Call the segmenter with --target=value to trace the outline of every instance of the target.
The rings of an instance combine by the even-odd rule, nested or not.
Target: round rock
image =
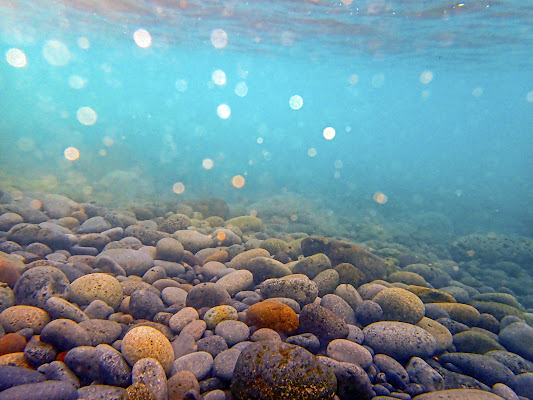
[[[313,355],[301,347],[281,342],[271,341],[263,341],[248,345],[241,353],[237,360],[232,379],[231,390],[237,400],[245,400],[250,398],[265,400],[280,400],[285,399],[298,400],[333,399],[334,394],[337,387],[337,382],[334,372],[327,366],[322,363]]]
[[[72,282],[71,287],[72,287],[71,300],[72,301],[80,305],[86,305],[95,300],[100,300],[106,303],[112,308],[117,309],[122,301],[123,293],[123,288],[119,281],[115,278],[109,275],[101,273],[93,273],[81,277]]]
[[[384,321],[374,323],[369,325],[362,330],[365,336],[365,344],[372,348],[375,353],[380,353],[388,355],[398,360],[407,360],[412,357],[416,356],[422,358],[430,357],[435,352],[436,346],[435,338],[425,330],[417,326],[401,322]]]
[[[277,279],[268,279],[261,284],[261,294],[265,299],[275,297],[284,297],[293,299],[297,301],[301,307],[314,301],[318,295],[318,288],[315,282],[311,281],[307,276],[301,274],[291,275]]]
[[[39,307],[44,309],[47,301],[50,297],[68,298],[70,290],[70,282],[64,273],[60,270],[54,267],[46,266],[32,268],[26,271],[18,280],[14,288],[14,293],[17,304]]]
[[[143,276],[149,269],[153,267],[154,263],[153,259],[146,253],[142,251],[124,248],[120,248],[114,249],[105,250],[96,257],[96,262],[97,264],[100,258],[106,256],[110,258],[121,266],[128,276],[130,275]]]
[[[227,305],[231,304],[231,297],[227,291],[223,287],[219,286],[214,283],[200,283],[192,288],[188,293],[186,301],[186,307],[192,307],[198,310],[203,307],[208,307],[210,308],[221,305]]]
[[[68,319],[58,319],[50,322],[42,329],[40,337],[42,341],[51,344],[60,351],[70,350],[75,347],[82,346],[90,346],[92,343],[91,339],[86,329],[82,327],[73,321]]]
[[[184,252],[184,248],[182,244],[177,240],[173,238],[162,238],[157,242],[156,247],[156,255],[158,259],[163,260],[175,262],[180,262],[183,258]]]
[[[50,322],[50,318],[47,312],[40,308],[31,306],[19,305],[8,308],[1,313],[0,314],[0,323],[7,333],[16,332],[22,329],[29,328],[33,329],[34,333],[39,334],[44,327]]]
[[[122,353],[127,362],[132,366],[140,359],[150,357],[159,361],[168,375],[170,373],[174,359],[174,350],[168,339],[158,330],[154,328],[146,326],[139,326],[130,330],[124,337],[122,341]]]
[[[383,311],[383,319],[391,321],[396,321],[414,324],[418,323],[423,317],[425,312],[425,308],[423,303],[418,296],[407,290],[400,288],[393,287],[382,290],[374,296],[373,301],[379,304]]]
[[[150,291],[141,289],[136,291],[131,294],[129,303],[128,312],[132,315],[134,319],[145,319],[152,320],[154,316],[158,313],[163,311],[165,307],[160,297]]]

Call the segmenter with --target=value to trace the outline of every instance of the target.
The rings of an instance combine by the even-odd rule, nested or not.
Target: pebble
[[[395,287],[393,288],[387,288],[382,290],[374,296],[373,301],[380,305],[383,311],[383,320],[396,321],[414,324],[418,323],[423,317],[425,312],[425,308],[423,303],[418,296],[407,290]]]
[[[24,384],[41,382],[45,381],[45,376],[39,372],[24,368],[11,366],[0,366],[0,392],[10,388],[11,387],[20,385]]]
[[[184,246],[177,240],[173,238],[167,237],[169,238],[163,238],[158,241],[156,245],[156,255],[158,259],[162,260],[175,262],[179,262],[183,259],[184,251]]]
[[[223,351],[216,356],[213,363],[213,372],[214,376],[222,380],[227,381],[231,381],[237,360],[240,355],[241,351],[234,349],[229,349]]]
[[[118,387],[105,385],[95,384],[94,385],[86,386],[78,389],[78,398],[88,400],[122,400],[125,393],[125,389]]]
[[[24,219],[19,215],[15,213],[9,212],[7,212],[1,215],[0,216],[0,231],[8,232],[14,225],[25,222],[24,221]]]
[[[499,396],[490,392],[485,391],[476,389],[450,389],[442,391],[426,393],[419,395],[414,398],[417,400],[446,400],[450,399],[457,400],[501,400],[503,399]]]
[[[228,346],[231,347],[235,345],[248,339],[249,335],[249,327],[243,322],[230,320],[226,320],[221,322],[216,326],[215,330],[215,334],[220,336],[224,338]]]
[[[92,342],[87,330],[72,320],[66,319],[56,319],[47,324],[42,330],[40,336],[42,341],[53,345],[58,351],[65,351],[80,346],[90,346]]]
[[[462,352],[484,354],[492,350],[504,350],[506,349],[494,339],[482,332],[471,329],[467,331],[461,332],[453,335],[453,343],[455,346],[457,352]]]
[[[114,312],[113,308],[103,301],[98,299],[90,302],[88,306],[84,310],[85,315],[91,319],[105,319]]]
[[[194,320],[185,326],[181,332],[181,334],[186,333],[191,335],[195,340],[198,340],[202,337],[206,331],[207,325],[205,321],[201,320]]]
[[[402,379],[405,383],[409,383],[409,376],[407,372],[403,366],[397,361],[393,358],[385,354],[374,354],[373,361],[381,372],[393,372]]]
[[[196,342],[193,336],[185,332],[176,337],[174,341],[171,343],[174,350],[175,358],[176,359],[186,354],[190,354],[197,351],[197,347]]]
[[[169,321],[169,326],[171,330],[175,333],[179,334],[183,329],[186,325],[195,320],[199,320],[199,315],[195,308],[191,307],[185,307],[172,316]]]
[[[159,266],[155,266],[151,268],[143,275],[142,280],[151,285],[155,282],[162,279],[166,279],[167,277],[167,273],[165,269],[163,267]]]
[[[507,400],[519,400],[519,399],[516,393],[510,388],[508,386],[501,383],[496,383],[498,384],[493,385],[492,390],[494,394],[498,395],[504,399]]]
[[[267,250],[260,248],[254,248],[256,249],[251,249],[238,254],[233,257],[226,265],[227,267],[236,269],[237,270],[242,269],[246,267],[250,260],[257,257],[265,257],[267,258],[271,256]]]
[[[46,363],[50,363],[55,360],[57,355],[57,351],[52,344],[46,343],[41,340],[39,335],[34,335],[27,343],[24,349],[24,355],[25,357],[31,365],[37,367],[41,365]]]
[[[20,268],[25,268],[21,262],[10,257],[6,254],[0,252],[0,281],[1,287],[8,288],[10,292],[12,287],[14,287],[21,275],[19,271]],[[10,297],[14,297],[12,292]]]
[[[341,284],[336,287],[335,292],[333,293],[337,295],[347,302],[352,308],[355,311],[363,301],[360,294],[355,288],[355,287],[350,284]]]
[[[292,274],[291,270],[284,264],[279,261],[273,259],[268,256],[262,257],[255,257],[247,262],[245,268],[253,274],[253,280],[255,284],[259,284],[267,279],[272,278],[279,278],[290,275]]]
[[[297,345],[305,349],[314,354],[317,354],[321,347],[319,339],[315,335],[311,333],[306,333],[298,335],[291,336],[286,339],[286,343]]]
[[[202,380],[206,378],[211,371],[213,364],[213,358],[211,354],[207,352],[203,351],[197,351],[197,352],[182,356],[174,361],[172,369],[171,375],[174,375],[179,372],[184,371],[188,371],[192,373],[198,380]]]
[[[221,305],[227,305],[231,304],[231,297],[225,289],[213,283],[200,283],[192,288],[188,293],[186,301],[186,306],[195,308],[197,311],[203,307],[208,307],[210,308]]]
[[[99,259],[105,256],[110,258],[122,267],[127,276],[134,275],[139,276],[143,276],[149,269],[153,267],[154,263],[153,259],[147,254],[141,251],[125,248],[105,250],[96,257],[96,263],[98,263]]]
[[[168,339],[157,329],[147,326],[139,326],[132,329],[126,334],[122,340],[121,350],[124,357],[131,367],[139,360],[143,358],[150,357],[154,358],[160,362],[167,374],[169,374],[172,368],[172,364],[174,360],[174,353],[173,348]]]
[[[73,400],[78,399],[79,392],[77,391],[76,387],[67,382],[57,381],[43,381],[45,382],[30,383],[12,387],[4,391],[0,392],[0,400]],[[85,400],[93,400],[88,398]]]
[[[165,306],[159,296],[150,291],[141,289],[136,291],[131,294],[128,309],[128,313],[132,315],[134,319],[143,319],[152,320],[156,314],[164,310]]]
[[[261,285],[261,296],[266,299],[273,297],[280,297],[291,298],[298,302],[301,307],[314,301],[318,295],[318,286],[306,276],[301,274],[296,275],[289,275],[285,277],[277,279],[266,279]]]
[[[265,341],[248,345],[241,353],[237,360],[232,378],[231,389],[238,399],[255,398],[265,400],[289,399],[300,400],[306,399],[314,400],[331,398],[337,387],[335,375],[331,368],[322,363],[313,355],[301,347],[281,342]]]
[[[354,311],[351,307],[345,300],[338,296],[334,294],[326,294],[322,299],[320,303],[321,306],[326,308],[333,312],[336,315],[340,317],[348,324],[355,324],[356,320]]]
[[[79,326],[85,328],[88,333],[91,340],[92,346],[96,346],[100,344],[112,344],[116,340],[117,340],[122,333],[122,326],[118,323],[113,321],[101,319],[91,319],[79,323]]]
[[[330,342],[327,347],[326,354],[327,356],[340,362],[346,362],[359,365],[364,369],[368,368],[372,362],[372,356],[366,348],[358,344],[345,339],[335,339]]]
[[[313,282],[317,285],[318,291],[318,296],[322,297],[323,296],[333,293],[339,283],[339,275],[337,271],[333,269],[327,269],[324,271],[320,272],[317,276],[313,278]]]
[[[96,348],[98,363],[101,373],[103,383],[112,386],[127,387],[131,384],[131,368],[124,359],[120,352],[107,344],[98,344]]]
[[[195,253],[202,249],[213,246],[214,240],[208,236],[201,233],[197,231],[191,230],[178,230],[171,236],[181,243],[184,249],[189,251]]]
[[[64,362],[58,361],[54,361],[49,364],[41,366],[38,370],[44,374],[47,380],[60,381],[68,382],[78,389],[80,386],[80,381],[74,373]]]
[[[363,300],[359,305],[356,310],[355,316],[358,322],[365,326],[369,325],[375,322],[381,321],[384,317],[383,316],[383,310],[379,304],[371,300]]]
[[[158,361],[152,358],[144,358],[137,361],[132,368],[131,378],[133,384],[144,384],[157,400],[167,400],[168,396],[168,392],[166,375],[164,369]]]
[[[299,319],[299,332],[304,333],[312,333],[317,336],[323,344],[335,339],[342,339],[346,338],[349,332],[348,327],[345,321],[331,312],[331,311],[315,303],[304,306]]]
[[[181,288],[175,287],[165,287],[161,292],[161,298],[165,305],[169,306],[173,305],[177,305],[185,307],[186,302],[187,292]]]
[[[253,342],[266,341],[281,341],[281,337],[279,333],[274,330],[267,328],[261,328],[252,333],[251,337],[250,335],[250,340]]]
[[[220,286],[228,292],[232,296],[241,291],[247,290],[252,287],[254,278],[253,274],[247,270],[237,270],[226,275],[219,279],[215,284]]]
[[[470,376],[489,386],[491,386],[497,383],[503,383],[510,387],[515,387],[516,382],[516,378],[510,369],[492,358],[484,355],[467,353],[449,353],[441,356],[440,359],[441,363],[450,363],[461,370],[465,374]]]
[[[298,315],[294,312],[292,308],[282,303],[275,301],[267,300],[257,303],[256,303],[249,307],[246,313],[246,320],[248,325],[260,328],[270,328],[281,333],[289,334],[297,330],[299,324]]]
[[[48,299],[52,297],[57,297],[65,299],[68,297],[71,287],[69,280],[61,270],[50,266],[39,266],[30,269],[23,273],[15,285],[13,290],[17,304],[22,305],[28,305],[38,307],[44,309]]]
[[[238,315],[237,311],[234,307],[227,305],[222,305],[211,308],[204,314],[203,319],[206,323],[208,329],[213,330],[221,322],[225,320],[238,320]]]
[[[64,299],[57,297],[52,297],[47,300],[45,305],[45,309],[48,313],[52,319],[59,319],[61,318],[70,319],[78,323],[88,319],[87,315],[75,305],[71,303]]]
[[[0,356],[7,354],[21,352],[23,351],[26,345],[26,338],[18,333],[9,333],[0,338]]]
[[[305,257],[296,262],[293,267],[292,270],[294,274],[305,274],[309,279],[313,279],[320,273],[328,269],[332,269],[332,265],[330,260],[325,254],[321,253],[317,253],[307,257]]]
[[[193,391],[199,392],[200,388],[198,381],[194,374],[189,371],[181,371],[171,376],[168,382],[168,400],[180,400],[185,399],[188,392]],[[191,397],[187,397],[188,400]]]
[[[198,351],[203,351],[207,352],[213,356],[211,357],[215,357],[223,351],[228,349],[228,345],[223,337],[216,335],[205,337],[197,341],[197,347]]]
[[[476,326],[480,319],[480,314],[478,310],[471,306],[466,304],[458,303],[433,303],[444,309],[450,316],[454,320],[458,322],[462,323],[471,327]]]
[[[526,360],[520,356],[514,353],[506,351],[493,350],[486,353],[485,355],[493,358],[504,365],[508,367],[516,375],[528,372],[533,372],[533,362]]]
[[[428,364],[422,359],[418,357],[412,357],[406,367],[406,370],[409,376],[411,382],[420,384],[429,391],[436,391],[444,389],[444,381],[443,377]]]
[[[516,380],[516,394],[531,399],[533,396],[533,373],[525,373],[517,375]]]
[[[40,308],[31,306],[21,305],[16,305],[6,309],[0,313],[0,323],[7,333],[16,332],[25,328],[31,328],[37,334],[41,333],[41,331],[50,321],[50,317],[47,312]]]
[[[119,281],[114,277],[107,274],[99,273],[92,273],[81,277],[72,282],[70,300],[80,306],[87,305],[95,300],[100,300],[104,302],[114,309],[118,309],[123,297],[123,288]]]
[[[436,343],[436,353],[441,353],[446,350],[450,348],[454,340],[453,336],[447,328],[438,322],[424,316],[416,325],[430,333],[435,339]]]
[[[498,337],[499,342],[509,351],[513,352],[521,356],[530,361],[533,361],[533,328],[524,322],[514,322],[505,327],[499,334]]]
[[[334,372],[337,382],[337,388],[336,393],[339,398],[345,400],[351,399],[370,400],[374,395],[371,382],[366,372],[359,365],[345,362],[340,362],[330,358],[321,356],[319,359],[323,364],[330,367]]]
[[[375,322],[362,330],[365,336],[365,343],[369,346],[377,353],[381,353],[386,354],[398,360],[407,360],[415,356],[425,358],[433,355],[436,349],[436,342],[434,337],[425,330],[417,326],[401,322],[391,321]]]

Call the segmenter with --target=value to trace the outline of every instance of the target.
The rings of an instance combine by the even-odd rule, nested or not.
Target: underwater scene
[[[0,0],[0,400],[181,400],[387,400],[515,400],[533,399],[533,26],[533,5],[527,1],[303,0]]]

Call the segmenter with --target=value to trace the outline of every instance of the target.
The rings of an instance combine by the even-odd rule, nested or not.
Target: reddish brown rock
[[[24,350],[26,343],[26,339],[21,335],[17,333],[9,333],[0,339],[0,356],[7,354],[21,352]]]
[[[291,307],[280,302],[267,300],[251,305],[247,311],[247,323],[251,326],[256,326],[259,328],[269,328],[281,333],[289,334],[297,330],[299,324],[298,317]]]

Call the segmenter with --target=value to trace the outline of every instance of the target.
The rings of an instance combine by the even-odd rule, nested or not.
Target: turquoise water
[[[487,230],[533,236],[533,73],[533,8],[522,2],[415,2],[252,1],[246,2],[184,1],[71,2],[5,1],[0,1],[0,141],[0,180],[3,186],[65,194],[77,199],[119,204],[214,196],[245,205],[279,194],[297,194],[345,218],[369,216],[386,220],[409,221],[428,214],[446,218],[457,234]],[[79,158],[69,161],[68,147],[79,151]],[[231,179],[244,177],[244,186],[236,189]]]

